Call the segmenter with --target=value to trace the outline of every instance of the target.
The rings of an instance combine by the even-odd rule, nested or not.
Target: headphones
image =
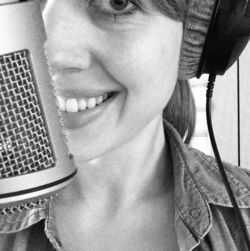
[[[208,31],[203,50],[196,75],[198,79],[202,74],[206,73],[210,75],[223,75],[228,68],[236,61],[246,46],[249,40],[250,36],[250,2],[247,0],[217,0],[215,5],[214,10]]]
[[[250,35],[250,4],[248,0],[217,0],[214,9],[212,17],[203,49],[196,76],[198,78],[204,73],[209,74],[208,85],[206,97],[207,97],[206,104],[206,111],[208,130],[212,146],[214,153],[222,179],[236,214],[241,229],[245,239],[249,251],[250,249],[250,238],[244,219],[240,210],[224,169],[217,146],[213,132],[211,114],[211,100],[213,93],[214,83],[217,75],[223,75],[228,68],[237,60],[249,41]]]

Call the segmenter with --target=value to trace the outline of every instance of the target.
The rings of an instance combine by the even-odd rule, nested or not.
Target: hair
[[[163,114],[163,118],[173,125],[183,139],[185,143],[189,144],[194,132],[195,123],[196,119],[196,108],[192,92],[189,84],[187,80],[177,80],[177,82],[173,93],[167,105],[164,109]]]
[[[194,98],[189,84],[187,80],[177,80],[177,82],[173,93],[167,105],[164,109],[163,114],[163,119],[166,120],[173,125],[186,144],[190,143],[194,130],[196,118],[196,110]],[[158,10],[167,15],[171,18],[175,20],[185,22],[186,17],[187,7],[188,0],[153,0],[152,3]]]
[[[187,2],[190,0],[152,0],[152,4],[161,12],[168,15],[170,18],[174,19],[174,20],[185,21],[186,17],[187,7]]]

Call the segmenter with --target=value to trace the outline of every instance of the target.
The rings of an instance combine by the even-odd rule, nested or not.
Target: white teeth
[[[97,105],[98,104],[101,104],[103,101],[103,96],[99,96],[96,100]]]
[[[66,102],[66,111],[69,112],[77,112],[78,110],[78,104],[76,99],[68,99]]]
[[[103,101],[104,101],[108,98],[108,94],[107,93],[103,95]]]
[[[87,101],[87,107],[90,109],[95,107],[96,105],[96,98],[89,98]]]
[[[87,106],[86,100],[82,98],[82,100],[81,98],[78,102],[78,106],[79,110],[86,110]]]
[[[83,111],[87,109],[92,109],[106,101],[108,97],[108,95],[107,93],[103,95],[98,97],[82,98],[78,99],[72,98],[67,99],[67,98],[61,96],[57,96],[59,110],[65,112],[65,111],[68,112],[74,113],[79,111]]]
[[[60,112],[61,111],[66,111],[66,103],[64,98],[60,96],[57,96],[58,104]]]

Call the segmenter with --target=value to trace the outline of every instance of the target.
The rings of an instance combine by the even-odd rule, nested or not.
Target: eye
[[[129,1],[130,0],[110,0],[110,4],[113,9],[117,11],[121,11],[125,9],[126,9],[127,5],[128,7]]]
[[[134,2],[134,0],[92,0],[90,5],[95,7],[97,11],[103,12],[116,13],[123,13],[128,11],[135,7],[136,5]]]
[[[127,18],[133,16],[137,11],[141,9],[138,4],[139,0],[90,0],[89,4],[90,8],[94,14],[100,18],[107,20],[116,21]]]
[[[125,12],[130,9],[130,8],[134,6],[133,1],[131,0],[95,0],[91,3],[99,7],[99,10],[101,10],[113,13],[120,13]]]

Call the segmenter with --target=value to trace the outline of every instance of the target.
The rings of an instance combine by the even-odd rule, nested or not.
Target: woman
[[[73,183],[45,208],[35,208],[2,220],[1,226],[2,250],[147,250],[246,250],[245,244],[214,160],[183,143],[182,138],[188,143],[193,133],[195,111],[191,94],[186,79],[195,75],[215,1],[211,0],[157,0],[153,1],[127,0],[94,0],[86,1],[50,0],[42,6],[47,35],[46,50],[66,131],[70,150],[74,154],[79,173]],[[247,171],[226,165],[233,188],[248,220],[250,210],[249,179]]]

